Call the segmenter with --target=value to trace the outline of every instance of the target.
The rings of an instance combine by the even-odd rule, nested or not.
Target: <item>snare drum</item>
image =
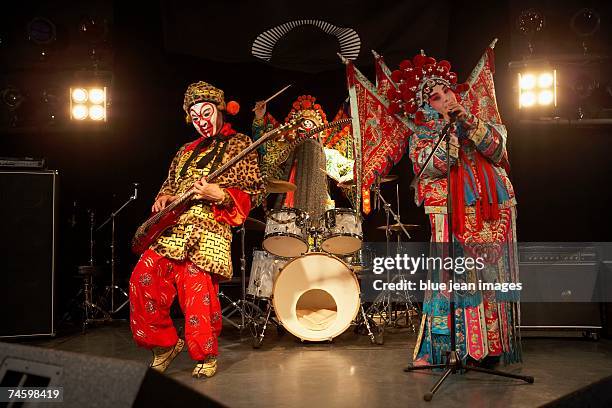
[[[361,248],[363,238],[361,220],[356,211],[352,209],[342,208],[336,208],[325,212],[324,216],[325,233],[324,231],[321,247],[324,251],[335,255],[342,256],[353,254]]]
[[[247,290],[247,294],[259,298],[269,299],[272,296],[274,283],[281,270],[288,261],[281,259],[269,254],[265,251],[258,250],[254,250],[249,282]]]
[[[283,208],[270,211],[267,218],[264,239],[262,245],[265,250],[272,254],[286,258],[294,258],[308,251],[308,235],[305,227],[306,213],[298,209],[290,208]]]

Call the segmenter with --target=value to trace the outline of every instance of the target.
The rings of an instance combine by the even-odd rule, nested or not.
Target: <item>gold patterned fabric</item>
[[[202,270],[229,278],[233,275],[230,254],[232,234],[230,225],[215,220],[213,209],[207,201],[193,201],[193,205],[179,217],[178,222],[162,234],[151,248],[162,256],[177,260],[189,259]],[[211,164],[215,159],[203,168],[197,168],[197,162],[215,147],[211,146],[199,153],[197,158],[191,161],[183,177],[178,174],[195,150],[187,148],[193,143],[188,143],[179,150],[172,162],[167,179],[162,186],[158,195],[179,195],[189,190],[194,183],[209,174]],[[259,171],[257,153],[254,151],[212,182],[217,183],[223,188],[233,187],[251,195],[251,202],[255,201],[255,196],[263,191],[263,184]],[[242,134],[237,134],[219,142],[227,144],[221,163],[227,162],[250,144],[250,138]],[[226,192],[226,199],[217,207],[220,209],[233,204],[232,198]]]

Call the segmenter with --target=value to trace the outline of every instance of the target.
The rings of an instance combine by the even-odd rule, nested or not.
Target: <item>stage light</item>
[[[554,76],[550,73],[544,73],[539,75],[538,80],[538,87],[541,88],[548,88],[552,87],[554,80]]]
[[[525,92],[527,93],[522,93],[520,97],[520,106],[523,107],[530,107],[534,105],[536,101],[536,96],[534,92]]]
[[[92,104],[103,104],[105,101],[106,97],[105,93],[105,89],[101,88],[91,88],[89,91],[89,99]]]
[[[554,100],[554,95],[552,91],[551,91],[545,90],[547,91],[541,91],[538,95],[538,104],[541,105],[550,105]]]
[[[89,118],[95,121],[99,121],[105,119],[105,110],[103,106],[99,105],[94,105],[89,108]]]
[[[88,95],[86,90],[82,88],[76,88],[71,91],[71,93],[73,102],[78,103],[83,103],[87,101]]]
[[[528,90],[534,88],[536,84],[536,79],[534,75],[532,74],[525,74],[523,75],[519,74],[519,80],[520,88],[524,90]]]
[[[83,104],[73,105],[71,112],[71,118],[74,119],[79,120],[83,120],[87,118],[88,114],[88,109],[86,105]]]
[[[546,69],[541,69],[539,72],[533,71],[518,74],[519,104],[519,108],[531,108],[535,106],[557,106],[557,96],[556,70]]]
[[[86,87],[80,86],[71,88],[70,91],[71,98],[70,99],[71,119],[83,121],[105,122],[107,119],[107,87]]]

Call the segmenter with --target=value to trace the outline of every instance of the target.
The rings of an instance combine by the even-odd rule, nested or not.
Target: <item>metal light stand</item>
[[[137,199],[139,183],[133,183],[134,191],[132,196],[106,219],[96,230],[97,233],[110,222],[111,224],[111,282],[110,286],[107,286],[104,297],[110,297],[110,310],[107,312],[112,315],[118,312],[129,303],[129,295],[124,289],[115,284],[116,270],[116,228],[115,219],[118,214],[133,201]],[[124,296],[125,300],[119,307],[115,308],[115,290],[117,290]]]
[[[442,364],[435,364],[419,366],[410,365],[403,370],[407,372],[419,370],[438,369],[443,368],[444,372],[437,382],[433,386],[430,391],[424,394],[423,399],[426,401],[431,401],[435,393],[450,375],[470,371],[474,371],[497,376],[518,379],[530,383],[534,383],[534,377],[520,375],[489,369],[467,365],[460,357],[456,348],[455,315],[455,309],[454,292],[452,292],[449,300],[450,326],[450,350],[447,354],[446,363]],[[452,118],[451,122],[443,129],[438,141],[422,168],[417,177],[417,182],[442,140],[446,140],[447,186],[447,213],[448,235],[448,246],[449,256],[454,260],[454,247],[453,242],[454,238],[452,220],[452,203],[450,191],[451,181],[450,140],[450,128],[454,121]],[[449,280],[452,280],[455,270],[451,269],[449,275]],[[450,285],[449,281],[446,285]]]

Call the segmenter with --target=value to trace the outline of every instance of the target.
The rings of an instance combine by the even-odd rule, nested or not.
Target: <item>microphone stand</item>
[[[116,270],[116,235],[115,218],[124,208],[137,199],[139,183],[133,183],[134,191],[132,196],[106,219],[96,230],[97,233],[100,230],[110,222],[111,224],[111,282],[110,287],[106,287],[110,294],[110,307],[109,314],[114,314],[118,312],[129,303],[129,297],[126,291],[115,284]],[[120,306],[115,309],[114,303],[115,297],[115,290],[119,290],[126,299]]]
[[[441,364],[433,364],[418,366],[411,364],[403,370],[406,372],[421,370],[436,369],[444,369],[442,376],[438,379],[429,392],[425,393],[423,397],[424,401],[431,401],[435,393],[450,375],[470,371],[482,372],[486,374],[522,380],[530,384],[534,383],[534,377],[515,374],[506,372],[467,365],[457,352],[456,343],[455,310],[455,290],[449,295],[450,331],[450,351],[447,353],[446,362]],[[448,236],[448,253],[453,261],[452,265],[454,265],[454,233],[452,219],[453,209],[452,205],[451,184],[450,135],[449,131],[456,117],[451,114],[451,120],[443,129],[439,137],[439,139],[413,183],[417,183],[425,169],[428,165],[436,150],[443,140],[446,140],[447,188],[447,214]],[[454,270],[452,267],[449,272],[449,282],[447,282],[447,288],[449,288],[454,276]]]

